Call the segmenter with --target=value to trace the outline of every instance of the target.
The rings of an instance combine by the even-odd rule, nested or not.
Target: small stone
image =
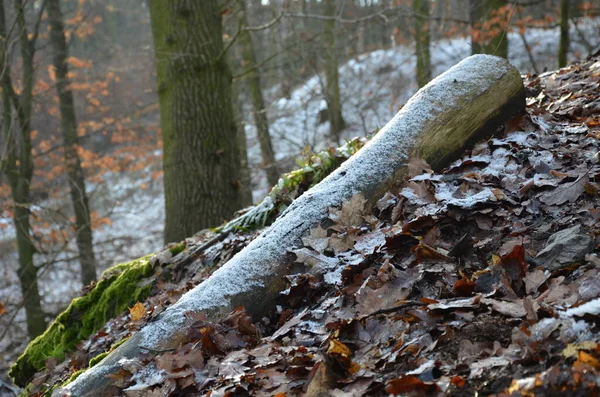
[[[550,236],[544,249],[538,253],[537,257],[544,268],[553,271],[567,266],[573,263],[580,261],[589,253],[593,251],[594,245],[592,237],[586,234],[581,231],[581,225],[578,225],[558,232]]]

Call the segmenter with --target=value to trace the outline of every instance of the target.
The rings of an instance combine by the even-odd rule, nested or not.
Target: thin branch
[[[385,13],[392,11],[397,11],[405,8],[403,7],[389,7],[378,11],[372,14],[367,15],[363,17],[351,19],[346,19],[340,16],[328,16],[316,14],[310,14],[296,13],[284,12],[283,16],[287,18],[304,18],[322,20],[333,20],[339,23],[344,24],[353,24],[362,22],[378,18],[382,19],[386,25],[389,21]]]
[[[244,29],[241,25],[241,23],[240,22],[238,29],[232,38],[229,42],[223,49],[216,59],[215,63],[217,63],[221,61],[227,53],[228,51],[233,45],[239,37],[244,31]]]

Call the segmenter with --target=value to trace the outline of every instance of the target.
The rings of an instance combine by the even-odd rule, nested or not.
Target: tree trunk
[[[559,68],[565,67],[567,64],[567,60],[569,48],[570,41],[569,32],[569,0],[560,0],[560,39],[558,53],[558,64]]]
[[[271,82],[274,85],[285,81],[285,72],[282,63],[284,59],[283,54],[283,39],[281,29],[281,21],[269,28],[271,47],[269,52],[277,55],[274,59],[278,61],[271,65],[272,74],[270,72]],[[281,0],[270,0],[269,2],[272,18],[276,18],[281,11],[283,4],[281,4]],[[254,5],[257,7],[261,7],[261,1],[257,0]],[[282,91],[280,94],[285,95]]]
[[[481,11],[483,6],[481,0],[469,0],[469,17],[470,23],[471,45],[471,54],[478,54],[482,53],[481,36],[482,35],[481,28],[481,24],[480,20],[482,16],[482,12]]]
[[[31,236],[29,200],[30,184],[33,174],[33,167],[31,137],[31,119],[34,66],[35,37],[29,38],[25,18],[25,9],[21,0],[14,0],[16,23],[20,48],[22,77],[22,85],[21,96],[17,95],[11,82],[9,61],[6,53],[7,43],[4,3],[0,4],[0,34],[3,113],[4,150],[0,169],[8,178],[14,204],[13,219],[15,227],[19,261],[18,273],[26,316],[28,333],[31,339],[42,333],[46,327],[37,281],[37,269],[34,263],[35,248],[31,240]],[[11,103],[16,115],[16,125],[12,125],[12,114]]]
[[[508,17],[503,14],[503,9],[507,4],[507,0],[470,0],[470,16],[471,30],[472,54],[476,54],[480,53],[500,56],[506,59],[508,58]]]
[[[19,197],[23,195],[28,195],[28,192],[21,191],[21,194],[12,194],[15,200],[14,221],[17,237],[17,245],[19,257],[19,264],[18,275],[20,283],[26,315],[28,334],[31,339],[43,333],[46,326],[44,313],[41,307],[41,300],[38,287],[37,276],[37,269],[34,263],[34,256],[36,249],[32,243],[29,231],[31,230],[29,217],[30,213],[29,209],[22,204],[28,200]]]
[[[245,77],[252,104],[254,119],[261,151],[263,165],[270,188],[278,182],[280,175],[276,162],[269,131],[268,119],[261,86],[260,71],[256,68]],[[242,48],[242,55],[244,63],[246,67],[252,67],[257,65],[254,47],[250,33],[244,30],[240,35],[240,44]],[[241,8],[240,17],[240,26],[244,27],[248,27],[247,10],[245,0],[240,0],[239,3]]]
[[[234,113],[237,129],[236,137],[240,153],[240,187],[241,203],[242,207],[246,207],[252,205],[253,202],[251,184],[251,180],[247,149],[247,141],[245,131],[245,124],[243,116],[243,102],[241,97],[242,93],[239,81],[234,81],[232,87],[233,97],[232,97]]]
[[[326,90],[325,95],[328,108],[328,115],[330,123],[330,136],[333,142],[339,144],[341,137],[341,133],[345,126],[345,122],[342,115],[342,108],[340,96],[337,49],[336,49],[335,26],[335,19],[329,19],[324,22],[324,31],[323,38],[325,49],[325,62]],[[331,18],[335,18],[336,4],[335,0],[324,0],[325,11],[324,15]]]
[[[91,227],[91,220],[85,181],[80,159],[77,150],[79,146],[77,131],[77,124],[72,91],[69,87],[67,59],[68,55],[61,9],[59,0],[46,0],[48,4],[48,13],[50,28],[50,42],[54,52],[54,65],[56,77],[56,87],[59,100],[59,106],[61,118],[61,126],[64,144],[65,162],[70,190],[71,199],[75,216],[75,235],[80,258],[81,280],[84,286],[89,284],[96,279],[96,261],[93,249],[93,239]]]
[[[414,23],[415,35],[416,63],[416,76],[419,87],[422,87],[430,81],[432,76],[431,70],[430,51],[430,35],[429,24],[427,19],[429,16],[429,0],[413,0]]]
[[[205,312],[210,320],[215,320],[242,305],[255,319],[259,319],[272,310],[281,291],[288,287],[285,276],[292,272],[289,250],[299,246],[303,238],[327,216],[329,206],[339,206],[360,192],[373,205],[394,183],[403,181],[407,174],[407,163],[410,155],[418,156],[429,162],[434,169],[439,170],[461,155],[466,147],[490,136],[501,125],[516,113],[525,110],[525,95],[520,73],[505,60],[487,55],[478,55],[466,59],[437,78],[418,92],[388,124],[365,146],[339,168],[292,203],[273,224],[208,279],[187,293],[174,305],[116,349],[101,362],[76,379],[63,390],[56,390],[56,396],[66,391],[78,396],[97,395],[110,385],[109,373],[117,372],[127,357],[132,358],[143,352],[162,351],[177,347],[186,333],[186,327],[191,320],[185,317],[185,312]]]
[[[150,0],[149,6],[156,56],[158,90],[161,112],[166,219],[165,230],[165,241],[170,242],[182,240],[202,229],[218,225],[231,216],[241,205],[241,197],[239,175],[240,163],[231,95],[231,74],[224,55],[220,9],[218,0],[193,1],[189,0]]]
[[[356,55],[362,55],[365,51],[365,22],[361,20],[358,24],[356,36]]]

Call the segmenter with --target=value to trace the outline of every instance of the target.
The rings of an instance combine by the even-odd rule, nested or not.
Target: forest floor
[[[219,322],[208,322],[202,313],[187,313],[195,322],[187,331],[187,342],[176,350],[140,357],[113,379],[115,396],[165,396],[330,395],[334,396],[381,395],[598,395],[600,391],[600,258],[596,255],[600,233],[600,52],[593,57],[555,72],[525,78],[528,113],[507,122],[501,135],[479,144],[440,173],[435,173],[419,158],[409,161],[410,176],[399,191],[387,192],[371,209],[360,195],[330,211],[329,218],[303,239],[303,247],[292,250],[298,270],[282,295],[276,311],[254,323],[241,307]],[[112,320],[64,361],[48,360],[48,370],[38,373],[32,382],[39,388],[60,383],[87,364],[88,360],[134,332],[211,274],[258,234],[239,232],[219,242],[199,256],[192,256],[193,247],[204,242],[200,236],[187,240],[187,248],[175,258],[190,258],[186,266],[159,275],[152,296],[139,308]]]

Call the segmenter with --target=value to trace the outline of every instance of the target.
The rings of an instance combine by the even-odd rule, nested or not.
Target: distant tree
[[[218,0],[187,1],[183,0],[149,0],[149,5],[156,57],[158,92],[161,111],[161,124],[163,140],[165,204],[165,242],[179,241],[204,228],[217,225],[232,215],[241,205],[240,180],[240,159],[231,96],[231,75],[226,60],[222,38],[221,11]]]
[[[241,82],[238,80],[233,82],[232,89],[233,94],[232,99],[234,115],[236,122],[237,132],[236,137],[238,144],[240,155],[240,177],[239,175],[240,184],[241,206],[246,207],[252,205],[253,203],[251,184],[251,179],[247,148],[247,141],[245,131],[245,124],[243,114],[243,99]]]
[[[253,115],[257,132],[257,136],[260,144],[263,166],[267,176],[267,180],[270,186],[274,186],[278,182],[280,174],[278,170],[272,145],[270,134],[266,108],[262,90],[260,71],[257,65],[257,59],[254,46],[250,32],[244,29],[248,27],[247,8],[245,0],[239,0],[240,11],[239,13],[241,34],[238,39],[242,48],[243,65],[251,68],[248,74],[242,78],[246,81],[253,109]]]
[[[345,122],[342,115],[342,109],[339,85],[338,58],[336,44],[336,34],[335,30],[336,22],[335,18],[336,14],[336,0],[324,0],[324,15],[329,18],[324,21],[323,41],[324,45],[326,86],[325,92],[325,96],[328,108],[328,115],[330,123],[330,135],[332,140],[336,143],[340,143],[341,133],[345,126]]]
[[[496,55],[501,57],[508,58],[508,20],[509,6],[507,0],[469,0],[470,14],[472,54],[483,53]]]
[[[16,17],[15,30],[20,51],[21,85],[20,92],[16,89],[11,77],[10,61],[8,52],[11,40],[7,35],[4,2],[0,2],[0,73],[2,77],[2,93],[3,111],[2,115],[3,139],[2,157],[0,163],[0,170],[6,177],[10,186],[13,203],[13,219],[15,228],[19,262],[18,274],[26,315],[28,334],[32,338],[42,333],[45,328],[45,320],[41,305],[37,276],[38,270],[34,262],[34,255],[37,251],[32,240],[30,218],[30,189],[34,166],[32,155],[32,131],[31,127],[33,98],[35,45],[45,2],[41,3],[34,30],[30,35],[26,21],[27,10],[22,0],[14,0],[14,10]]]
[[[429,0],[413,0],[414,25],[415,33],[416,65],[416,76],[419,87],[422,87],[430,81],[432,76],[431,68],[430,47],[430,36],[428,19],[429,15]]]
[[[567,59],[569,48],[569,44],[570,39],[569,34],[569,0],[560,0],[560,37],[558,53],[558,66],[561,68],[567,66]]]
[[[54,54],[54,71],[56,78],[55,82],[59,101],[62,134],[64,143],[65,166],[70,190],[72,204],[75,216],[75,236],[80,257],[81,279],[83,285],[87,285],[96,279],[96,262],[93,247],[90,212],[86,190],[85,179],[81,165],[81,161],[78,153],[79,143],[77,132],[77,123],[73,95],[69,87],[68,68],[68,53],[64,30],[63,19],[59,0],[46,0],[50,27],[50,41]]]

